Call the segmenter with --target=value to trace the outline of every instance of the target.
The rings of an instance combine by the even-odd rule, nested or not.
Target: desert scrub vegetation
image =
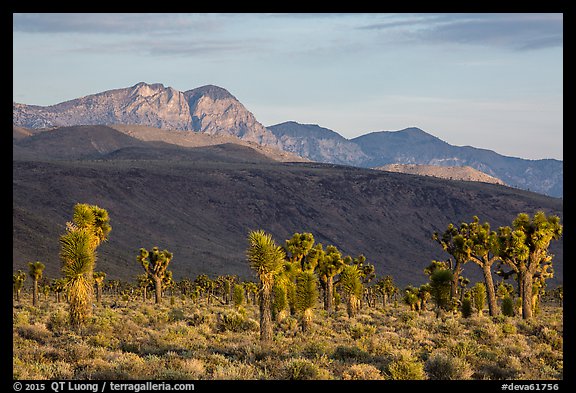
[[[282,322],[274,325],[270,342],[261,342],[258,321],[260,307],[256,304],[245,304],[238,309],[232,304],[213,303],[208,307],[206,299],[195,302],[188,299],[173,305],[136,302],[118,303],[114,294],[104,294],[101,304],[94,306],[92,316],[80,330],[69,324],[66,304],[40,300],[39,308],[31,306],[31,294],[22,293],[20,302],[13,306],[13,374],[15,379],[210,380],[361,380],[421,380],[434,379],[543,380],[563,378],[562,311],[560,305],[550,300],[543,301],[539,315],[528,321],[515,317],[464,316],[454,312],[439,320],[432,308],[413,313],[407,304],[388,305],[386,309],[362,306],[353,319],[349,317],[345,306],[340,306],[330,315],[316,306],[314,319],[306,331],[302,330],[300,317],[287,315]]]
[[[97,206],[76,204],[73,219],[60,239],[63,277],[48,281],[42,274],[42,262],[30,263],[31,293],[24,289],[25,272],[17,271],[13,276],[13,376],[17,379],[260,380],[456,380],[563,379],[563,328],[562,289],[547,293],[545,280],[553,275],[547,244],[561,236],[562,227],[554,216],[520,214],[512,225],[492,232],[488,223],[481,225],[477,217],[457,227],[450,223],[445,233],[432,236],[451,257],[446,261],[434,261],[423,271],[430,281],[418,287],[410,285],[401,291],[389,275],[376,279],[376,271],[363,255],[345,257],[335,245],[316,244],[312,233],[297,233],[282,246],[263,230],[249,232],[246,259],[258,282],[242,281],[236,276],[224,275],[213,279],[204,274],[176,282],[168,266],[174,255],[167,250],[141,248],[134,258],[146,271],[133,282],[105,281],[106,272],[94,272],[97,247],[106,239],[111,229],[107,212]],[[472,284],[462,275],[463,265],[471,261],[483,270],[485,282]],[[491,268],[497,264],[496,275],[502,278],[495,290]],[[515,278],[516,288],[504,280]],[[48,300],[51,290],[57,301]]]

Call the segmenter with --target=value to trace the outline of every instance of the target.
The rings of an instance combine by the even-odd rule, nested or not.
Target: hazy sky
[[[128,87],[140,82],[159,83],[184,91],[207,84],[220,85],[236,97],[266,126],[290,120],[321,125],[350,139],[369,132],[417,127],[453,145],[468,145],[493,150],[504,155],[533,159],[548,158],[563,159],[563,14],[408,14],[373,14],[13,14],[13,101],[27,104],[48,105],[111,89]]]

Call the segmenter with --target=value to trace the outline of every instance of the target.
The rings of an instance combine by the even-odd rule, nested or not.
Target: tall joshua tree
[[[248,236],[249,246],[247,253],[247,258],[251,268],[255,271],[260,281],[260,340],[263,342],[268,342],[272,340],[273,332],[271,309],[271,294],[274,283],[274,276],[282,266],[285,256],[284,250],[276,244],[271,235],[261,230],[256,231],[251,231]]]
[[[355,317],[358,310],[359,300],[363,293],[363,286],[361,280],[361,274],[357,265],[346,265],[341,272],[340,277],[339,284],[346,298],[347,304],[347,312],[349,317],[351,318]]]
[[[466,230],[467,225],[464,222],[459,228],[450,223],[445,231],[441,234],[434,232],[433,239],[440,244],[444,251],[445,251],[454,258],[454,262],[450,259],[447,267],[452,271],[451,296],[453,298],[457,297],[458,287],[458,280],[463,270],[464,265],[470,258],[471,245],[470,242],[463,234]]]
[[[72,326],[77,327],[81,326],[91,314],[91,304],[93,296],[93,271],[96,259],[96,249],[102,242],[106,241],[111,228],[107,211],[95,205],[83,204],[74,205],[73,221],[66,223],[66,233],[59,238],[61,248],[60,257],[62,261],[62,271],[67,281],[67,285],[70,308],[70,322]]]
[[[520,289],[522,300],[522,319],[531,319],[533,315],[532,290],[533,283],[536,277],[543,279],[548,275],[547,270],[551,267],[552,255],[547,251],[552,240],[557,240],[561,237],[563,229],[558,216],[546,216],[544,212],[538,210],[531,219],[527,213],[520,213],[513,222],[512,228],[504,227],[499,229],[499,236],[503,244],[501,250],[502,262],[509,266],[519,275]]]
[[[141,248],[137,257],[137,261],[141,264],[145,271],[154,283],[155,291],[155,303],[157,304],[161,303],[162,293],[162,282],[166,274],[168,266],[173,257],[173,254],[167,250],[160,251],[158,247],[154,247],[149,251],[143,248]]]
[[[46,266],[39,261],[35,262],[29,262],[29,274],[33,281],[33,306],[37,306],[38,300],[38,283],[42,276],[43,272]]]
[[[20,293],[24,285],[24,281],[26,280],[26,273],[21,270],[18,270],[13,276],[13,288],[15,293],[16,299],[16,301],[20,302]]]
[[[339,250],[335,246],[329,245],[324,252],[322,249],[322,245],[319,244],[311,250],[310,254],[312,254],[314,258],[318,258],[318,266],[317,264],[318,275],[324,286],[324,307],[328,314],[332,314],[334,310],[333,300],[334,294],[334,277],[342,271],[346,265]]]
[[[491,231],[489,223],[480,224],[478,217],[474,215],[473,222],[467,225],[467,238],[471,241],[470,260],[482,268],[486,287],[489,311],[489,316],[496,316],[499,312],[496,301],[495,289],[493,282],[491,267],[496,261],[500,260],[500,248],[501,242],[496,232]]]
[[[309,331],[313,316],[313,308],[316,304],[318,296],[317,281],[316,275],[310,271],[303,271],[298,274],[296,278],[296,296],[295,307],[298,312],[301,313],[302,327],[302,331],[305,332]]]

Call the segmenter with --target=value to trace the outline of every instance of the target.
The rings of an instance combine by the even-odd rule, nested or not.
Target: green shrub
[[[228,331],[234,332],[257,331],[259,328],[259,324],[255,321],[247,317],[243,314],[239,312],[235,311],[230,311],[230,312],[219,314],[217,327],[219,331],[223,332]]]
[[[174,308],[175,309],[171,309],[168,314],[168,320],[172,322],[179,321],[181,321],[185,319],[184,312],[182,309],[178,309]]]
[[[505,296],[502,300],[501,308],[502,312],[503,315],[511,317],[515,315],[515,303],[513,299],[509,296]]]
[[[426,377],[424,371],[422,362],[416,360],[412,358],[403,357],[399,359],[391,362],[387,367],[387,374],[390,379],[395,380],[424,380]]]
[[[62,309],[60,309],[51,313],[45,326],[51,331],[55,333],[60,332],[67,328],[69,324],[68,313]]]
[[[465,318],[469,318],[472,314],[473,310],[472,305],[472,300],[471,302],[470,298],[464,298],[462,302],[461,308],[462,316]]]
[[[430,380],[459,380],[470,379],[473,373],[469,363],[462,358],[452,357],[444,353],[436,353],[426,361],[425,370]]]
[[[344,361],[349,361],[357,363],[360,362],[368,362],[371,358],[370,354],[363,350],[355,346],[343,346],[341,345],[336,348],[332,357],[337,360]]]
[[[508,323],[504,323],[502,326],[502,332],[506,335],[510,335],[515,334],[517,333],[517,329],[515,325]]]

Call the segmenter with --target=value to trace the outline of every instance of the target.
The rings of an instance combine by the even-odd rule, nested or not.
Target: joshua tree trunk
[[[313,312],[311,308],[309,308],[304,311],[302,319],[302,330],[304,333],[309,331],[312,323],[312,320]]]
[[[522,280],[522,288],[523,293],[522,302],[522,315],[523,319],[531,319],[533,315],[533,308],[532,295],[531,297],[532,291],[532,287],[533,279],[531,274],[525,273]]]
[[[264,279],[262,282],[262,286],[260,294],[260,340],[263,342],[268,342],[272,340],[273,336],[273,330],[271,310],[271,297],[272,285],[271,280]]]
[[[328,277],[327,278],[326,285],[326,289],[324,294],[325,296],[325,308],[327,312],[330,316],[334,311],[333,302],[333,278],[334,277],[330,276]]]
[[[482,267],[485,281],[486,285],[489,314],[490,316],[494,316],[498,315],[498,311],[496,299],[494,286],[491,271],[491,264],[484,264]]]
[[[153,278],[155,289],[155,303],[157,304],[161,303],[162,293],[162,279],[158,276],[153,276]]]
[[[34,280],[33,285],[33,297],[32,302],[33,300],[33,306],[37,306],[38,300],[38,280]]]

